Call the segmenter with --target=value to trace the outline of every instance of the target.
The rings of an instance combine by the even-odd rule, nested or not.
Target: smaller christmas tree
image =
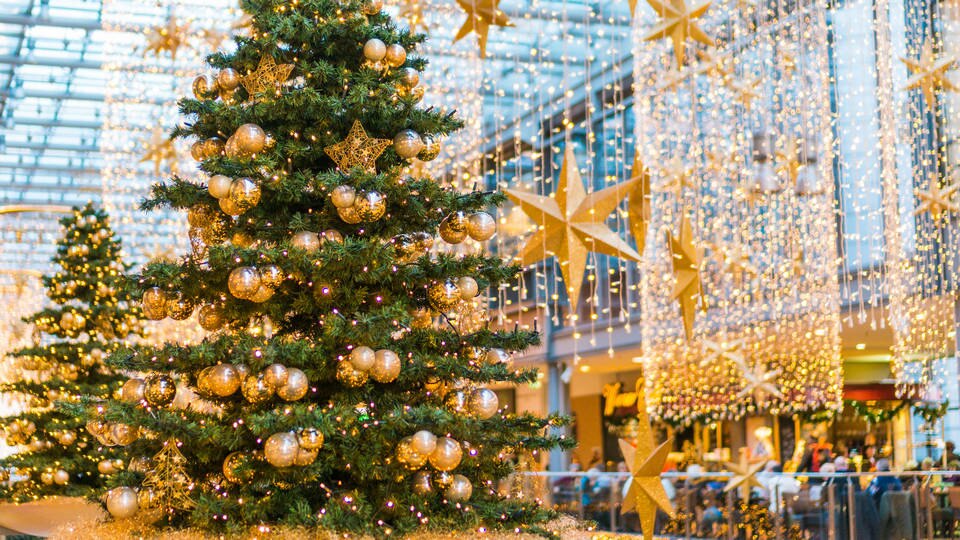
[[[120,258],[121,245],[109,227],[106,213],[89,205],[60,220],[65,232],[52,261],[60,267],[55,274],[42,278],[48,297],[55,304],[23,320],[36,328],[35,345],[10,353],[19,368],[20,380],[0,385],[0,390],[23,396],[27,407],[23,413],[1,419],[7,445],[22,447],[19,452],[1,461],[4,479],[9,481],[0,488],[0,499],[23,502],[54,496],[96,496],[102,491],[102,477],[118,472],[126,466],[118,449],[112,448],[129,436],[128,429],[103,430],[91,424],[92,432],[85,430],[83,420],[55,408],[56,401],[76,401],[81,396],[108,398],[127,379],[105,367],[102,361],[139,332],[138,310],[130,304],[122,283],[125,267]]]

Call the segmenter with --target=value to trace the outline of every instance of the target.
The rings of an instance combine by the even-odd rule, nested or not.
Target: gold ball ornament
[[[452,392],[451,392],[446,396],[445,404],[452,412],[464,413],[468,412],[469,394],[462,390],[457,390]]]
[[[437,437],[429,431],[425,430],[420,430],[413,435],[411,443],[414,450],[421,454],[429,456],[436,449],[437,441]]]
[[[45,485],[52,485],[54,480],[53,479],[53,471],[43,471],[40,476],[41,482]]]
[[[141,306],[144,317],[150,320],[163,320],[167,315],[167,297],[164,291],[158,287],[152,287],[144,291],[141,302]]]
[[[385,349],[376,351],[373,365],[369,370],[369,375],[376,381],[382,383],[394,382],[400,373],[402,365],[400,358],[395,352]]]
[[[190,148],[190,154],[192,158],[196,161],[202,161],[206,159],[206,147],[203,140],[200,140],[193,143]]]
[[[428,455],[417,452],[413,447],[412,437],[405,437],[398,443],[395,451],[397,460],[410,470],[417,470],[427,463],[428,459]]]
[[[451,485],[453,481],[454,475],[447,471],[437,471],[431,475],[434,485],[441,489],[445,489]]]
[[[433,492],[433,488],[430,473],[426,471],[420,471],[413,475],[412,488],[414,493],[420,496],[425,496]]]
[[[256,293],[261,284],[260,275],[256,268],[249,266],[242,266],[234,269],[230,272],[228,279],[228,288],[230,292],[234,297],[242,299],[248,299]]]
[[[397,134],[393,140],[394,149],[401,158],[407,159],[411,159],[417,156],[424,146],[422,139],[418,133],[410,129],[404,129]]]
[[[156,507],[158,503],[158,498],[156,492],[151,488],[141,488],[137,495],[138,508],[149,509]]]
[[[510,356],[507,352],[502,349],[496,348],[491,349],[487,350],[483,357],[485,362],[489,364],[494,364],[505,363],[510,360]]]
[[[262,151],[266,145],[266,134],[262,128],[255,124],[250,123],[239,126],[232,137],[235,139],[238,150],[245,155],[253,155]]]
[[[337,185],[331,192],[330,197],[333,205],[338,208],[346,208],[354,205],[356,198],[356,190],[352,186],[346,185]]]
[[[316,459],[319,453],[319,450],[310,450],[300,447],[297,453],[296,457],[294,461],[294,465],[299,466],[306,466],[312,464]]]
[[[217,85],[221,90],[231,91],[235,90],[241,83],[242,78],[233,68],[225,68],[218,73],[216,79]]]
[[[286,384],[289,373],[287,368],[281,364],[277,363],[274,363],[265,368],[262,373],[267,384],[271,386],[272,388],[277,389]]]
[[[392,44],[387,46],[384,61],[391,67],[396,68],[401,66],[405,63],[407,56],[407,52],[403,46],[399,44]]]
[[[302,370],[295,368],[286,368],[287,374],[285,383],[277,388],[277,396],[286,401],[295,401],[301,399],[307,394],[309,387],[309,381],[306,375]]]
[[[225,144],[223,140],[216,137],[213,137],[202,142],[202,151],[204,155],[204,159],[208,159],[217,156],[222,155],[225,149]]]
[[[172,402],[176,394],[176,385],[171,377],[164,375],[153,375],[146,378],[144,394],[146,401],[150,404],[154,406],[160,407],[168,405]]]
[[[273,295],[275,291],[271,288],[261,284],[257,291],[247,299],[256,303],[261,303],[265,302],[270,299]]]
[[[299,444],[296,435],[292,432],[281,432],[274,434],[267,438],[264,444],[264,456],[269,463],[274,466],[280,468],[288,467],[294,465],[299,449]]]
[[[477,212],[470,215],[466,226],[468,234],[473,240],[480,241],[485,241],[490,239],[496,234],[496,221],[489,213],[483,212]]]
[[[427,329],[432,327],[433,323],[433,314],[429,308],[417,308],[412,314],[411,327],[419,329]]]
[[[458,441],[448,437],[442,437],[437,439],[436,449],[429,455],[429,461],[432,466],[439,471],[450,471],[454,469],[459,465],[462,458],[462,449]]]
[[[220,364],[210,368],[205,374],[206,381],[202,384],[214,395],[221,397],[227,397],[234,394],[240,388],[241,382],[239,374],[232,364]]]
[[[198,99],[206,99],[209,94],[216,92],[218,83],[215,78],[207,74],[203,74],[195,78],[192,84],[192,89],[194,96]]]
[[[417,155],[417,158],[426,162],[436,159],[439,155],[441,151],[441,145],[438,139],[432,135],[422,135],[421,138],[423,143],[423,147]]]
[[[218,205],[223,213],[233,217],[237,217],[243,213],[244,209],[237,205],[232,199],[228,198],[223,198],[218,200]]]
[[[142,456],[131,459],[128,466],[128,470],[135,473],[145,474],[147,472],[152,468],[152,464],[150,458],[143,456]]]
[[[136,441],[140,437],[139,428],[125,424],[119,423],[111,425],[109,433],[109,440],[115,445],[122,446],[126,446]]]
[[[373,366],[376,358],[374,350],[366,346],[359,346],[352,351],[350,355],[350,362],[355,369],[361,371],[369,371]]]
[[[293,235],[291,242],[293,246],[306,251],[316,251],[320,246],[320,241],[317,233],[309,231],[299,231]]]
[[[362,8],[363,13],[367,15],[374,15],[378,14],[382,10],[383,4],[383,0],[366,0],[363,5]]]
[[[62,469],[55,471],[53,478],[54,482],[58,485],[65,485],[69,483],[70,477],[69,473]]]
[[[203,329],[211,332],[220,329],[224,323],[223,314],[220,308],[211,304],[207,304],[200,307],[198,311],[198,323]]]
[[[321,244],[328,242],[342,243],[344,239],[343,235],[338,231],[333,229],[329,229],[320,233],[320,238]]]
[[[439,234],[444,241],[451,244],[458,244],[462,242],[467,238],[468,234],[467,227],[468,219],[464,212],[455,212],[444,219],[440,224],[438,230]]]
[[[420,81],[420,74],[415,68],[409,67],[405,67],[400,70],[400,82],[405,88],[411,89],[417,86]]]
[[[364,57],[371,62],[378,62],[385,57],[387,48],[385,44],[381,39],[373,38],[367,41],[364,45],[363,50]]]
[[[457,281],[457,286],[460,296],[463,300],[471,300],[476,297],[479,291],[479,286],[475,279],[469,276],[462,276]]]
[[[253,479],[254,471],[248,467],[252,460],[248,454],[241,452],[231,452],[224,460],[222,467],[223,476],[229,481],[238,484],[247,482]],[[241,468],[245,469],[241,473]]]
[[[116,487],[107,492],[106,497],[106,506],[108,511],[114,518],[121,519],[129,518],[135,515],[138,510],[138,500],[137,493],[131,487]]]
[[[468,402],[468,408],[471,414],[482,419],[487,419],[493,416],[498,412],[499,404],[499,400],[497,394],[492,390],[485,388],[480,388],[473,391],[470,395]]]
[[[305,428],[300,432],[298,441],[301,448],[309,450],[317,450],[323,447],[324,441],[324,436],[320,431],[314,428]]]
[[[233,181],[229,192],[229,199],[241,209],[247,210],[255,206],[259,203],[261,196],[261,188],[253,179],[244,177],[245,178],[239,178]]]
[[[446,488],[445,495],[448,500],[456,502],[466,501],[472,496],[472,484],[468,478],[459,474],[453,475],[451,484]]]
[[[98,470],[100,474],[105,475],[109,475],[113,474],[117,472],[113,464],[113,460],[103,460],[98,463]]]
[[[280,286],[285,278],[282,270],[278,266],[270,264],[260,267],[259,269],[261,284],[274,289]]]
[[[59,443],[64,446],[69,446],[73,444],[76,440],[77,436],[75,432],[71,430],[66,430],[59,435],[58,440]]]
[[[134,404],[139,403],[145,398],[145,388],[146,386],[144,380],[139,378],[133,378],[125,382],[121,389],[120,399],[125,402]]]
[[[359,193],[352,208],[354,209],[362,221],[372,222],[381,218],[386,213],[386,197],[377,191],[368,191]],[[338,213],[344,209],[338,208]]]
[[[230,236],[229,240],[231,244],[237,247],[244,248],[248,248],[254,244],[255,240],[250,234],[244,231],[234,231]]]
[[[273,387],[268,384],[262,374],[256,376],[252,375],[247,376],[243,381],[241,390],[244,397],[248,402],[255,404],[261,403],[267,401],[274,393]]]
[[[208,181],[208,191],[210,195],[217,199],[222,199],[229,196],[233,181],[231,178],[224,175],[213,175]]]
[[[354,368],[350,362],[340,362],[337,367],[337,371],[336,375],[338,380],[343,384],[348,387],[354,388],[362,386],[368,381],[368,376],[367,372],[361,371]]]
[[[461,300],[461,294],[457,284],[450,279],[441,283],[432,284],[428,290],[428,299],[433,307],[439,311],[446,311],[456,306],[457,302]]]
[[[338,208],[337,213],[341,220],[349,224],[360,224],[363,220],[355,205],[347,208]]]

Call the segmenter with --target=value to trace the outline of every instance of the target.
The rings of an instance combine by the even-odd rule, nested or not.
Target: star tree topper
[[[489,30],[490,26],[510,27],[514,26],[507,16],[498,7],[500,0],[457,0],[457,2],[466,13],[467,17],[454,39],[455,43],[470,33],[475,32],[478,36],[480,56],[485,57]]]
[[[674,441],[670,438],[658,446],[655,441],[650,420],[646,411],[646,401],[643,387],[644,383],[641,375],[636,384],[638,419],[636,447],[625,439],[619,439],[619,446],[623,455],[631,476],[629,489],[624,497],[621,508],[622,515],[634,509],[639,516],[643,538],[650,539],[654,537],[654,528],[657,510],[660,509],[672,518],[674,514],[674,510],[662,484],[660,475]]]
[[[672,294],[672,299],[679,301],[684,330],[687,341],[692,338],[698,300],[701,305],[701,310],[706,311],[706,305],[701,297],[701,283],[700,270],[703,257],[702,250],[694,244],[693,239],[692,227],[688,217],[684,215],[681,220],[679,235],[675,236],[671,230],[667,232],[668,243],[672,256],[672,263],[673,271],[676,281]]]
[[[330,146],[325,147],[324,151],[330,158],[334,160],[342,171],[346,171],[356,166],[360,166],[367,172],[375,172],[375,162],[385,149],[392,144],[392,140],[371,138],[367,135],[359,120],[354,122],[347,138],[340,142]]]
[[[264,54],[260,60],[257,69],[242,78],[242,84],[251,98],[256,94],[272,89],[276,89],[286,82],[294,68],[294,64],[277,64],[273,57],[268,54]]]
[[[715,42],[698,24],[696,20],[705,14],[711,5],[711,1],[702,2],[691,7],[687,6],[686,0],[647,0],[648,3],[661,18],[660,23],[651,30],[643,39],[647,41],[653,41],[668,38],[672,40],[674,53],[678,67],[684,66],[686,41],[692,39],[708,46],[714,46]]]
[[[588,194],[585,191],[572,148],[567,144],[554,199],[516,190],[505,190],[506,195],[521,208],[528,217],[541,226],[527,241],[521,249],[519,256],[523,265],[533,264],[551,255],[557,257],[573,311],[577,308],[588,251],[640,262],[640,256],[615,232],[609,229],[605,222],[607,218],[619,204],[643,180],[638,178]]]

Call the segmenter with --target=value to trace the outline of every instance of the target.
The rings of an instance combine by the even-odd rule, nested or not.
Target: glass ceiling
[[[157,91],[144,99],[146,106],[172,103],[200,66],[184,72],[182,64],[144,60],[143,36],[150,28],[164,24],[171,13],[194,17],[193,5],[179,0],[5,0],[0,3],[0,285],[8,274],[25,270],[46,272],[58,235],[57,212],[63,208],[92,201],[103,204],[106,182],[100,172],[114,165],[104,158],[104,125],[111,122],[109,105],[105,103],[119,68],[131,71],[134,78],[179,80],[156,85]],[[478,100],[473,110],[460,100],[460,112],[484,111],[473,135],[479,150],[491,155],[497,145],[513,145],[513,138],[532,145],[544,129],[544,119],[586,96],[592,80],[595,90],[613,84],[611,66],[630,65],[628,1],[549,1],[503,0],[500,6],[517,26],[506,29],[491,27],[486,60],[478,60],[474,34],[452,46],[453,38],[466,16],[453,0],[421,1],[431,37],[428,54],[436,83],[459,85]],[[163,117],[144,115],[144,119],[172,127],[176,109],[164,109]],[[134,160],[146,135],[138,131],[130,133],[134,144],[125,160]],[[136,229],[123,229],[128,245],[136,245]],[[462,73],[465,60],[483,67]],[[149,186],[151,165],[140,167]],[[146,257],[142,252],[129,254],[139,263]],[[43,212],[8,213],[25,207]],[[207,0],[206,4],[222,6],[226,0]],[[218,23],[227,28],[235,17]],[[460,95],[448,87],[440,92]],[[115,58],[118,50],[130,58]]]

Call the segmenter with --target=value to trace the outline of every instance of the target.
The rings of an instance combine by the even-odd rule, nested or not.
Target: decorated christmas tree
[[[84,420],[58,410],[55,403],[76,401],[80,396],[109,398],[127,378],[104,366],[104,361],[108,355],[127,345],[126,340],[139,332],[138,309],[131,305],[123,284],[125,268],[120,256],[121,246],[108,225],[106,213],[87,205],[60,220],[65,232],[53,260],[60,268],[55,274],[42,278],[48,297],[55,305],[24,319],[36,329],[35,345],[10,353],[19,366],[20,380],[4,384],[0,389],[23,397],[27,407],[24,413],[2,419],[6,444],[22,448],[0,462],[6,482],[0,490],[0,498],[19,502],[31,501],[51,496],[97,496],[102,492],[105,478],[127,467],[117,446],[129,442],[129,430],[122,426],[110,432],[101,430],[94,436],[85,431]]]
[[[217,75],[196,78],[193,97],[179,103],[187,122],[173,137],[194,141],[192,152],[208,178],[202,182],[178,177],[156,186],[143,209],[165,207],[187,211],[192,251],[177,262],[149,264],[138,278],[146,317],[185,316],[197,308],[199,324],[213,333],[199,345],[132,349],[109,359],[116,367],[147,374],[128,382],[121,399],[91,410],[104,425],[137,426],[140,438],[126,447],[132,459],[150,458],[145,474],[129,472],[114,478],[104,502],[113,516],[219,533],[276,525],[379,536],[457,530],[471,535],[482,529],[544,533],[552,513],[534,503],[499,496],[496,485],[514,470],[512,457],[573,444],[553,431],[564,421],[502,409],[491,385],[532,383],[537,372],[510,366],[510,354],[537,343],[536,333],[493,327],[474,311],[486,307],[477,294],[515,279],[520,269],[476,249],[442,250],[436,234],[448,244],[488,241],[497,231],[490,210],[504,201],[502,193],[460,191],[419,173],[418,162],[436,159],[442,139],[462,126],[455,112],[423,107],[419,79],[428,62],[414,53],[425,37],[394,26],[378,0],[242,0],[242,6],[252,17],[251,37],[237,37],[237,51],[208,58]],[[189,388],[201,397],[187,405],[172,405]]]

